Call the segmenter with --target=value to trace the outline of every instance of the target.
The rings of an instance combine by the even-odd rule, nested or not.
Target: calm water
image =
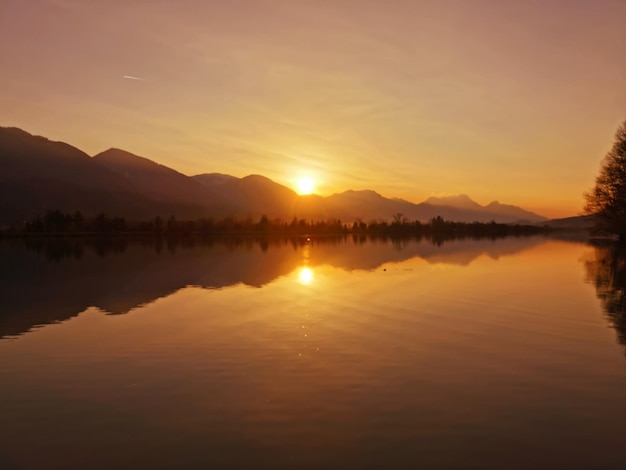
[[[626,361],[626,256],[613,248],[537,238],[444,242],[446,243],[348,240],[174,244],[98,243],[0,242],[0,469],[189,468],[474,468],[513,469],[543,468],[626,469]]]

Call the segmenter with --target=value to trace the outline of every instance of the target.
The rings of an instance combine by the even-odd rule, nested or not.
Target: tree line
[[[54,210],[18,225],[4,230],[4,235],[93,235],[144,234],[174,236],[189,235],[224,235],[235,234],[268,235],[272,234],[287,235],[316,235],[373,234],[399,236],[442,234],[449,236],[490,236],[525,235],[547,231],[546,227],[531,225],[513,225],[492,222],[488,223],[474,222],[469,223],[448,221],[439,216],[427,222],[410,221],[401,214],[395,214],[392,221],[376,220],[367,223],[359,219],[351,223],[343,223],[339,218],[320,221],[311,221],[295,217],[289,221],[278,219],[269,219],[265,214],[255,221],[252,217],[241,218],[227,217],[222,219],[204,218],[193,220],[178,220],[174,215],[166,219],[158,216],[153,219],[144,221],[131,221],[124,218],[101,213],[94,217],[83,216],[80,212],[66,213],[59,210]]]

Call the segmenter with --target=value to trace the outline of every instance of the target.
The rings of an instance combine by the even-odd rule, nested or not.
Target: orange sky
[[[612,145],[615,129],[626,116],[626,2],[619,0],[531,0],[523,2],[488,0],[169,0],[2,0],[0,7],[0,125],[21,127],[27,131],[74,144],[92,155],[114,145],[187,173],[220,172],[240,176],[258,172],[291,187],[298,176],[309,173],[318,180],[318,194],[328,194],[349,189],[374,189],[384,195],[419,202],[429,196],[465,193],[484,205],[494,199],[522,206],[548,216],[576,215],[582,208],[582,192],[592,186],[601,159]]]

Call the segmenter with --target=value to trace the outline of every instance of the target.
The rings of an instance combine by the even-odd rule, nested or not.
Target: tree
[[[596,179],[595,185],[592,190],[585,194],[586,204],[584,209],[585,213],[595,216],[595,232],[614,234],[619,236],[620,241],[626,241],[626,119],[618,128],[615,135],[615,142],[612,148],[604,158],[601,164],[600,172]]]

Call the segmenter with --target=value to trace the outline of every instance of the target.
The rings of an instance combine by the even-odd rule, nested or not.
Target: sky
[[[121,148],[189,174],[216,172],[240,176],[259,173],[292,188],[299,177],[308,175],[316,180],[316,193],[326,195],[350,189],[374,189],[383,195],[419,202],[430,196],[467,194],[483,205],[495,200],[518,205],[552,218],[580,214],[584,192],[592,187],[602,158],[611,147],[617,127],[626,117],[626,0],[227,0],[0,0],[0,126],[16,126],[34,134],[69,143],[92,155],[112,147]]]

